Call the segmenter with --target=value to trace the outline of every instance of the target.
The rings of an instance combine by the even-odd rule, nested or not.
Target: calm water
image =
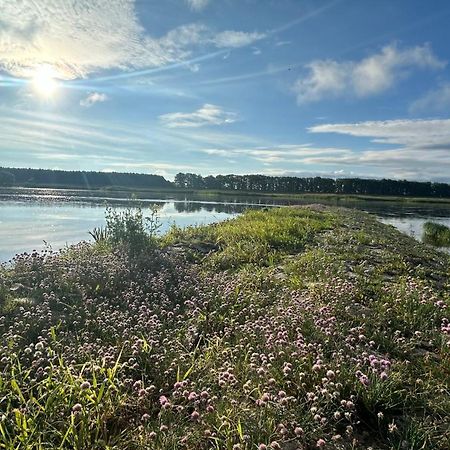
[[[127,194],[114,193],[114,197],[98,197],[98,193],[89,193],[77,191],[30,189],[0,190],[0,261],[7,261],[16,253],[43,249],[47,244],[55,250],[68,244],[90,239],[88,231],[103,225],[106,205],[113,205],[120,210],[138,203],[144,207],[158,204],[160,221],[162,225],[160,232],[166,231],[173,223],[182,226],[211,223],[231,218],[248,208],[257,208],[268,206],[311,203],[311,201],[298,201],[252,197],[212,197],[207,200],[196,197],[185,198],[184,195],[162,194],[152,198],[142,198],[138,200],[130,200],[126,198]],[[378,216],[383,222],[391,224],[406,233],[420,239],[424,221],[431,220],[450,226],[450,205],[416,205],[386,202],[358,202],[333,202],[331,203],[367,211]]]

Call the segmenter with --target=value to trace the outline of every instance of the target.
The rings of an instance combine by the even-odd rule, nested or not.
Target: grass
[[[0,448],[13,449],[240,449],[443,449],[450,449],[450,327],[448,322],[450,258],[379,222],[365,213],[329,207],[312,207],[249,211],[236,219],[210,226],[173,230],[157,241],[150,232],[143,252],[135,252],[135,230],[141,243],[146,222],[142,216],[124,217],[132,227],[119,226],[123,218],[110,215],[117,242],[107,234],[95,244],[79,244],[61,252],[17,256],[13,264],[0,270]]]
[[[445,226],[445,225],[432,222],[425,222],[423,229],[423,238],[424,242],[440,247],[450,247],[450,227]]]

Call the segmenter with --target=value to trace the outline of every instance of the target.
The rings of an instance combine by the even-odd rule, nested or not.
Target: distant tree
[[[15,178],[13,174],[11,172],[4,170],[0,170],[0,186],[13,186],[15,182]]]
[[[171,182],[167,181],[164,177],[157,175],[113,172],[109,173],[88,171],[68,171],[44,169],[8,168],[0,168],[0,172],[5,172],[9,174],[13,177],[13,184],[20,186],[41,187],[60,187],[97,189],[102,188],[117,187],[142,189],[151,188],[168,188],[173,186]],[[1,178],[0,183],[10,182],[11,177],[7,175]]]
[[[346,178],[336,179],[317,177],[300,178],[294,177],[274,177],[262,175],[221,175],[204,177],[190,173],[179,173],[175,178],[175,186],[193,189],[211,189],[245,191],[291,193],[322,193],[372,195],[409,196],[432,197],[450,197],[450,185],[442,183],[416,182],[403,180]]]

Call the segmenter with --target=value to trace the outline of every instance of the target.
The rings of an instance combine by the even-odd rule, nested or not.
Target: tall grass
[[[445,226],[445,225],[433,222],[426,222],[423,227],[423,241],[429,244],[440,247],[450,247],[450,227]]]

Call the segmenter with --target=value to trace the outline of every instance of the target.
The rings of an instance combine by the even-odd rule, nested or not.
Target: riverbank
[[[0,332],[2,336],[0,398],[1,405],[0,442],[7,448],[112,448],[116,449],[223,448],[231,449],[364,448],[450,448],[450,391],[449,256],[420,243],[364,213],[331,207],[316,206],[250,211],[234,220],[200,228],[174,229],[164,237],[135,242],[136,234],[94,244],[80,244],[60,253],[24,255],[0,272]]]

